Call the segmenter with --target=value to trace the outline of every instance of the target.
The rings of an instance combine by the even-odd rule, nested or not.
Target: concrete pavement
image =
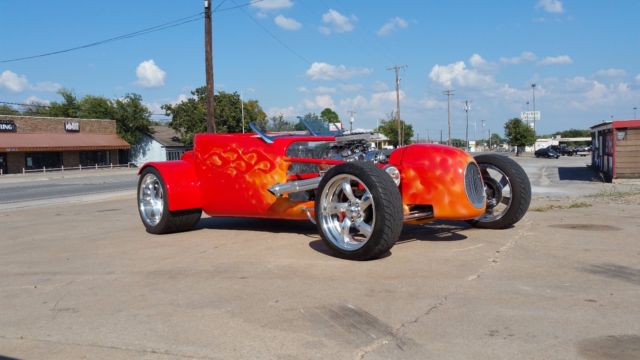
[[[191,232],[161,236],[147,235],[138,218],[133,194],[122,194],[111,199],[0,211],[0,356],[32,359],[105,358],[300,359],[480,359],[636,359],[640,357],[640,249],[636,239],[640,224],[640,190],[632,185],[623,189],[613,184],[583,184],[591,195],[573,192],[573,184],[561,194],[543,190],[535,200],[532,209],[516,227],[501,231],[478,230],[458,221],[406,228],[390,256],[376,261],[352,262],[330,257],[312,225],[306,222],[206,218]],[[558,172],[547,169],[548,188],[564,188]]]

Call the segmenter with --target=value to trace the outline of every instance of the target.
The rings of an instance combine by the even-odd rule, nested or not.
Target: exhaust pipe
[[[318,188],[320,182],[323,177],[317,177],[315,178],[293,181],[282,184],[275,184],[267,190],[277,197],[281,197],[286,194],[303,191],[312,190]]]

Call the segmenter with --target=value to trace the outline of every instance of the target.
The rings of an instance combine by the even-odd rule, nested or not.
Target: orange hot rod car
[[[203,211],[211,216],[292,219],[307,219],[316,224],[322,240],[339,256],[357,261],[380,257],[393,247],[400,235],[403,223],[418,224],[440,219],[465,220],[477,228],[502,229],[510,227],[521,219],[529,207],[531,190],[528,177],[517,163],[506,156],[494,154],[481,154],[474,157],[463,150],[436,144],[416,144],[400,147],[387,154],[371,146],[371,134],[340,135],[336,134],[324,135],[307,124],[308,134],[266,134],[252,124],[253,134],[199,134],[194,137],[194,150],[186,152],[179,161],[151,162],[141,167],[137,193],[139,214],[147,231],[156,234],[186,231],[197,225]]]

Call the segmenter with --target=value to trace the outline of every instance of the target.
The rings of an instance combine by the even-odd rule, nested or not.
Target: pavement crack
[[[405,328],[418,323],[445,305],[451,296],[461,293],[464,289],[464,282],[452,290],[424,312],[409,321],[404,322],[394,329],[390,335],[377,340],[358,350],[355,359],[360,360],[364,359],[367,355],[388,344],[395,341],[397,347],[404,352],[403,344],[405,338],[403,334]],[[475,280],[479,278],[484,274],[494,269],[509,252],[512,248],[516,246],[519,239],[530,234],[528,231],[532,225],[532,221],[527,221],[522,223],[522,227],[514,237],[513,237],[497,250],[488,260],[488,264],[482,267],[478,272],[467,277],[467,281]]]

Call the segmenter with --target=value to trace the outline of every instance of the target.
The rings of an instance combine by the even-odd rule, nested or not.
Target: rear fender
[[[202,209],[202,200],[200,188],[200,182],[196,175],[195,167],[192,162],[181,160],[176,161],[152,162],[144,164],[138,172],[139,175],[145,168],[151,167],[155,168],[160,174],[165,184],[167,194],[166,194],[170,211],[174,211],[192,209]]]

